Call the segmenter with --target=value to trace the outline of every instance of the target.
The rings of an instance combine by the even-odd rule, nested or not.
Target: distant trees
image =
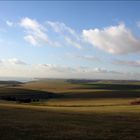
[[[11,101],[15,101],[19,103],[25,103],[38,102],[41,100],[37,98],[27,98],[29,97],[25,98],[19,98],[12,96],[4,96],[6,97],[1,97],[2,100]]]

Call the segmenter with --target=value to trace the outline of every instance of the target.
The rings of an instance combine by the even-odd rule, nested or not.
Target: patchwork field
[[[72,80],[50,79],[48,80],[42,80],[34,81],[26,83],[5,84],[1,84],[0,89],[0,125],[1,123],[0,132],[0,139],[3,140],[15,139],[16,140],[36,140],[41,139],[45,140],[48,139],[52,140],[61,139],[59,140],[68,139],[89,139],[106,140],[110,139],[119,140],[136,140],[140,139],[140,82],[136,81],[109,81],[99,80],[95,81],[81,80]],[[24,102],[24,101],[31,99],[29,102]]]

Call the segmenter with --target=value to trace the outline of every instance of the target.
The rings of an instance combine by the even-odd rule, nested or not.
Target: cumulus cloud
[[[136,67],[140,67],[140,60],[131,61],[133,60],[130,61],[126,60],[116,60],[112,63],[125,66]]]
[[[110,26],[106,28],[102,29],[94,28],[96,29],[83,30],[82,34],[85,41],[89,43],[93,46],[100,49],[105,51],[109,53],[116,54],[126,54],[140,52],[140,40],[135,36],[132,33],[128,28],[126,28],[125,24],[122,23],[117,26]]]

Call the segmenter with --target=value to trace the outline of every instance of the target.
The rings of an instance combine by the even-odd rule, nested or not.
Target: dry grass
[[[44,81],[37,81],[26,83],[21,86],[21,88],[32,89],[47,91],[58,93],[56,92],[64,92],[71,89],[78,87],[81,87],[78,85],[69,83],[64,80],[46,80]]]
[[[0,104],[0,140],[10,140],[8,139],[16,140],[41,140],[71,140],[77,139],[86,140],[93,140],[91,139],[98,140],[136,140],[140,139],[140,121],[139,117],[140,113],[140,107],[138,106],[104,107],[85,108],[73,107],[66,107],[68,108],[60,107],[62,108],[54,107],[41,107],[28,105],[24,105]]]
[[[87,88],[81,84],[74,84],[68,83],[64,80],[49,80],[47,81],[31,82],[18,87],[8,88],[11,90],[1,90],[1,94],[13,94],[16,90],[20,94],[24,87],[27,95],[29,90],[30,89],[40,91],[49,91],[64,95],[60,98],[56,98],[41,102],[28,104],[19,104],[11,102],[0,101],[0,140],[39,140],[73,140],[75,139],[86,140],[140,140],[140,105],[130,105],[131,102],[140,99],[140,92],[133,90],[116,90],[100,89],[95,89],[92,86]]]
[[[82,99],[78,98],[80,99],[51,99],[45,102],[40,103],[40,104],[50,106],[76,106],[74,107],[79,106],[84,106],[82,107],[87,106],[87,107],[98,106],[102,106],[117,105],[129,105],[132,101],[137,100],[132,98],[120,99],[114,99],[116,98],[108,99],[92,99],[94,98],[88,99]]]

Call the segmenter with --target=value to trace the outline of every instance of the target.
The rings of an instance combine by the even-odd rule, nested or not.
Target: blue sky
[[[73,78],[85,78],[118,79],[140,79],[140,14],[140,1],[119,1],[121,2],[113,1],[106,1],[102,2],[94,1],[40,1],[31,1],[29,2],[25,1],[19,2],[15,1],[7,2],[1,1],[0,4],[0,76],[34,77]]]

